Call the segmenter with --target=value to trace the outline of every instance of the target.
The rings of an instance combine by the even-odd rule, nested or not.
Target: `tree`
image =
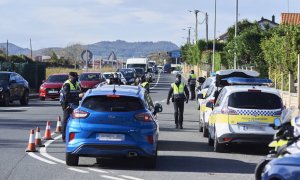
[[[78,65],[81,58],[81,54],[84,49],[82,45],[78,43],[74,43],[76,44],[71,44],[66,47],[62,52],[63,57],[68,61],[68,65],[70,62],[70,64],[74,64],[74,66],[76,69]]]

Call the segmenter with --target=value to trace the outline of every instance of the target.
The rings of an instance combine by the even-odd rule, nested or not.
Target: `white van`
[[[128,60],[127,58],[126,67],[127,68],[143,68],[146,73],[148,69],[148,58],[129,58]]]

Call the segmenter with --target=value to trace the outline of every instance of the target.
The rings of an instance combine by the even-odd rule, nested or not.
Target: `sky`
[[[179,46],[184,44],[188,35],[188,31],[183,29],[189,27],[195,27],[195,14],[188,11],[191,10],[198,10],[208,13],[209,33],[209,39],[213,39],[214,9],[214,0],[0,0],[0,42],[4,42],[8,41],[24,48],[30,48],[29,40],[31,37],[33,49],[35,50],[48,47],[65,47],[76,43],[87,44],[95,43],[101,41],[107,41],[124,40],[130,42],[153,41],[170,41]],[[275,21],[280,23],[280,13],[285,12],[300,12],[300,0],[239,0],[239,19],[247,19],[251,21],[259,20],[263,17],[271,20],[273,15],[275,15]],[[216,34],[218,36],[226,32],[227,28],[235,23],[236,0],[217,0]],[[205,26],[203,13],[199,13],[198,16],[199,21],[198,30],[199,39],[205,39]],[[195,30],[191,29],[191,40],[195,39]]]

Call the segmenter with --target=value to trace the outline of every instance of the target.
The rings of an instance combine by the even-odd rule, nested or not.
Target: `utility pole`
[[[206,29],[206,44],[208,41],[208,13],[205,13]]]
[[[185,28],[181,29],[184,30],[188,30],[187,44],[190,44],[191,40],[190,42],[191,38],[190,40],[190,33],[191,27],[187,27],[187,29]]]
[[[198,13],[201,11],[198,10],[193,11],[195,12],[195,16],[196,20],[195,25],[195,44],[197,44],[198,38]]]
[[[214,32],[213,47],[213,51],[212,66],[212,71],[210,72],[214,72],[214,68],[215,56],[215,47],[216,33],[216,8],[217,8],[216,4],[216,0],[215,0],[215,4],[213,5],[215,5],[214,10]]]
[[[236,69],[237,65],[237,43],[236,39],[237,35],[237,30],[238,16],[238,0],[236,0],[236,15],[235,30],[235,45],[234,60],[234,69]]]

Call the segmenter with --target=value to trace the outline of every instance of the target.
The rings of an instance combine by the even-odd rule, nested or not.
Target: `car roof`
[[[249,89],[256,90],[262,90],[260,91],[274,94],[279,95],[279,91],[277,89],[266,86],[259,86],[243,85],[237,85],[233,86],[227,86],[222,89],[226,89],[230,94],[236,92],[248,92]]]
[[[101,85],[96,88],[92,89],[91,89],[87,92],[86,96],[104,95],[106,95],[113,94],[123,96],[129,96],[142,98],[145,90],[139,86],[123,85],[108,85],[104,84],[106,85]],[[115,87],[115,94],[113,91]]]
[[[68,73],[53,73],[55,74],[51,74],[48,76],[52,76],[55,75],[53,76],[62,75],[67,75],[68,77]]]
[[[2,71],[0,71],[0,73],[5,74],[7,74],[16,73],[14,72]]]
[[[101,74],[101,72],[83,72],[79,75],[84,74]]]
[[[236,69],[230,69],[226,70],[221,70],[216,72],[217,75],[225,76],[236,72],[243,73],[250,76],[257,77],[259,76],[259,73],[255,71],[248,70]]]

